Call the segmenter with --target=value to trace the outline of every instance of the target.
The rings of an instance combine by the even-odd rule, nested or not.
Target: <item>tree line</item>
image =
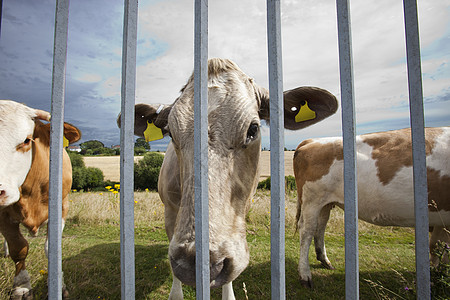
[[[81,151],[79,153],[82,155],[89,155],[87,156],[96,155],[111,156],[116,155],[120,155],[120,148],[112,148],[106,147],[101,141],[95,140],[90,140],[80,144]],[[144,138],[139,138],[135,140],[134,155],[142,155],[150,150],[151,148],[148,142],[146,142]]]

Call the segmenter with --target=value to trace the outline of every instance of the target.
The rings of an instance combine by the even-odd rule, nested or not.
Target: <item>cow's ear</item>
[[[323,89],[315,87],[301,87],[290,90],[284,92],[284,128],[292,130],[296,130],[304,128],[314,124],[330,116],[336,112],[338,107],[338,103],[336,97],[329,92]],[[269,94],[267,90],[259,89],[256,95],[259,95],[260,103],[260,117],[268,122],[270,118],[269,101]]]
[[[64,137],[68,140],[69,144],[76,142],[81,139],[81,131],[76,127],[68,123],[64,123]]]
[[[284,107],[285,129],[296,130],[307,127],[321,121],[326,118],[332,115],[337,111],[338,105],[336,97],[326,90],[316,87],[300,87],[284,92]]]
[[[157,135],[162,135],[158,137],[160,138],[168,134],[167,128],[168,116],[172,107],[168,105],[150,104],[136,104],[135,107],[135,119],[134,134],[138,136],[146,138],[147,141],[158,139],[155,137],[150,137],[149,132],[153,130],[158,131]],[[120,113],[117,119],[117,123],[120,129],[121,121],[121,117]],[[159,134],[159,130],[161,131]]]

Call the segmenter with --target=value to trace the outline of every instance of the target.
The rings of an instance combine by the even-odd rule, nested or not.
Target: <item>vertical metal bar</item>
[[[195,196],[195,230],[196,262],[196,299],[210,299],[210,294],[209,243],[209,210],[208,205],[209,201],[208,190],[208,117],[207,113],[208,99],[208,0],[195,0],[195,16],[194,77],[194,158]]]
[[[357,190],[356,167],[355,142],[355,110],[353,72],[352,51],[351,28],[350,10],[348,0],[337,0],[338,31],[339,45],[340,78],[341,90],[342,114],[343,135],[344,163],[345,229],[345,289],[346,299],[359,299],[359,270],[358,247],[358,211]]]
[[[412,132],[413,170],[415,209],[415,238],[417,293],[417,299],[430,299],[430,281],[429,242],[428,230],[429,226],[428,215],[428,203],[427,178],[424,127],[424,120],[423,101],[420,48],[417,7],[416,0],[404,0],[404,6],[405,28],[407,52],[408,81],[410,104],[410,119]]]
[[[62,230],[62,163],[64,108],[65,78],[67,50],[69,0],[56,0],[55,24],[54,47],[52,82],[51,111],[52,117],[50,131],[50,155],[49,178],[49,209],[48,236],[48,270],[49,274],[48,281],[48,291],[49,299],[62,299],[62,254],[61,250]]]
[[[1,31],[3,16],[2,14],[3,10],[3,0],[0,0],[0,39],[1,37]]]
[[[280,0],[267,0],[267,19],[269,70],[270,115],[270,139],[271,181],[271,299],[285,299],[286,295],[285,290],[285,194],[284,171],[284,113],[283,90],[282,65],[281,34],[281,23]]]
[[[135,114],[134,110],[135,96],[136,74],[137,23],[138,13],[138,0],[124,0],[124,15],[122,61],[121,114],[120,146],[121,148],[120,163],[120,238],[121,244],[120,248],[121,264],[121,298],[126,300],[135,299],[135,256],[134,233],[134,120]]]

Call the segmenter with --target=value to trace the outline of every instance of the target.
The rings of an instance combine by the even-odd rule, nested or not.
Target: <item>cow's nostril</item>
[[[212,265],[211,264],[210,271],[210,276],[211,280],[213,280],[217,278],[218,276],[222,271],[224,267],[224,260],[222,260],[218,262]]]

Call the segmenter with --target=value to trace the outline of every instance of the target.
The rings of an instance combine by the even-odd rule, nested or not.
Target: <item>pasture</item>
[[[68,218],[63,235],[63,263],[64,279],[70,294],[70,299],[120,299],[120,250],[119,195],[106,191],[93,193],[73,193],[69,195],[70,206]],[[409,228],[379,227],[360,221],[360,299],[415,299],[415,294],[413,290],[415,277],[414,252],[414,230]],[[167,254],[168,244],[164,228],[163,207],[156,192],[137,192],[135,196],[135,243],[136,265],[136,299],[167,299],[172,281]],[[304,288],[299,284],[297,271],[299,251],[298,235],[295,231],[296,195],[291,193],[286,198],[286,299],[344,299],[344,224],[343,212],[338,208],[333,209],[325,237],[328,255],[336,270],[326,270],[316,261],[313,246],[310,250],[310,259],[314,282],[314,289],[310,290]],[[250,249],[250,265],[233,283],[237,299],[270,299],[270,192],[259,190],[252,200],[252,206],[247,218],[247,237]],[[43,248],[45,240],[45,228],[42,228],[38,237],[32,238],[26,233],[31,246],[26,266],[31,277],[36,299],[44,299],[46,295],[47,263]],[[13,263],[10,258],[0,257],[1,270],[0,275],[0,299],[8,299],[9,290],[12,285]],[[195,288],[183,286],[185,299],[195,299]],[[212,289],[210,299],[220,299],[221,289]]]

